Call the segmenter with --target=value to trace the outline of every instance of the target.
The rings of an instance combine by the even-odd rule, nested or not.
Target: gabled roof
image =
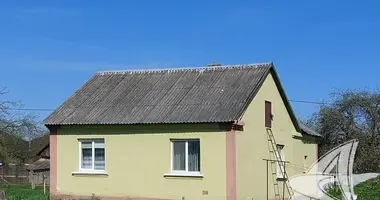
[[[39,155],[49,144],[49,134],[44,134],[40,136],[35,138],[30,141],[30,156],[39,156]]]
[[[301,132],[299,125],[274,69],[273,63],[220,66],[190,68],[151,70],[119,71],[99,72],[92,77],[57,109],[44,120],[45,125],[73,125],[106,124],[157,124],[180,123],[206,123],[233,122],[241,118],[244,112],[260,88],[268,74],[272,73],[274,79],[297,131]]]
[[[28,171],[32,170],[36,172],[43,171],[49,171],[50,169],[50,159],[42,158],[40,158],[40,159],[29,165],[27,168]]]
[[[48,144],[40,150],[37,154],[37,156],[44,158],[50,158],[50,145]]]

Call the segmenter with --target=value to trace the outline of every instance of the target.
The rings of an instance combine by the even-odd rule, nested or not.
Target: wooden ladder
[[[270,147],[269,151],[272,158],[274,159],[268,160],[271,164],[271,172],[273,179],[273,183],[275,196],[275,200],[281,200],[285,199],[285,194],[281,195],[280,189],[279,182],[277,179],[277,164],[279,167],[281,175],[281,179],[283,179],[283,191],[286,187],[286,190],[289,195],[289,197],[293,196],[294,193],[292,189],[285,169],[285,165],[286,161],[283,161],[277,150],[277,144],[271,128],[266,128],[267,132],[268,142],[270,143]],[[282,192],[285,193],[284,191]]]

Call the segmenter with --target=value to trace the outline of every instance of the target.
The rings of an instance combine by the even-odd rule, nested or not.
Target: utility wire
[[[7,110],[22,111],[46,111],[46,112],[50,111],[54,111],[56,109],[46,108],[10,108]],[[330,103],[319,102],[315,101],[298,100],[289,100],[290,102],[299,103],[309,104],[320,105],[329,105]]]
[[[55,109],[41,108],[8,108],[7,110],[22,111],[52,111]]]
[[[290,102],[299,103],[311,104],[322,105],[328,105],[332,103],[321,102],[313,101],[298,100],[289,100]]]

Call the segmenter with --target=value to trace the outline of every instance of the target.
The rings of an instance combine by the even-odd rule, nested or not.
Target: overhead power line
[[[52,111],[55,109],[43,108],[8,108],[8,110],[21,111]]]
[[[312,101],[298,100],[289,100],[290,102],[299,103],[311,104],[324,105],[328,105],[331,103],[322,102]]]

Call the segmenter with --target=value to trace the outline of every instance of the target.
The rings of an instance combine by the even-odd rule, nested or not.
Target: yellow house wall
[[[157,125],[139,126],[106,126],[96,127],[92,126],[84,127],[76,126],[60,128],[58,132],[57,147],[57,194],[84,195],[92,196],[93,192],[97,196],[120,196],[147,197],[169,199],[180,199],[184,196],[186,200],[213,199],[225,199],[226,189],[226,142],[225,131],[218,131],[214,125],[197,125],[195,131],[194,126],[176,125]],[[201,173],[205,174],[203,178],[175,177],[164,177],[164,173],[170,173],[170,164],[171,148],[170,139],[179,139],[182,138],[200,138]],[[79,144],[78,140],[88,138],[105,138],[105,156],[107,176],[99,175],[71,175],[78,170],[79,164]],[[207,191],[209,195],[202,195],[203,191]]]
[[[303,138],[295,139],[293,139],[294,150],[293,154],[294,158],[293,162],[297,165],[293,165],[292,168],[293,173],[298,174],[300,174],[307,171],[314,163],[317,159],[317,147],[316,143],[315,138],[308,136],[304,136]],[[305,156],[307,156],[306,158],[305,160]]]
[[[265,126],[265,100],[272,102],[272,112],[274,116],[272,123],[272,130],[277,143],[284,145],[285,159],[293,165],[303,166],[303,156],[307,155],[310,161],[315,159],[315,144],[303,144],[302,140],[296,139],[292,137],[294,135],[303,137],[296,130],[293,124],[278,90],[275,84],[272,74],[269,74],[258,92],[241,119],[245,123],[244,130],[236,132],[236,165],[237,173],[236,177],[237,199],[266,199],[267,190],[266,187],[267,176],[266,169],[266,162],[262,160],[270,158],[267,134]],[[274,198],[274,191],[270,167],[269,163],[269,199]],[[300,172],[297,168],[290,166],[286,166],[286,170],[290,177]]]

